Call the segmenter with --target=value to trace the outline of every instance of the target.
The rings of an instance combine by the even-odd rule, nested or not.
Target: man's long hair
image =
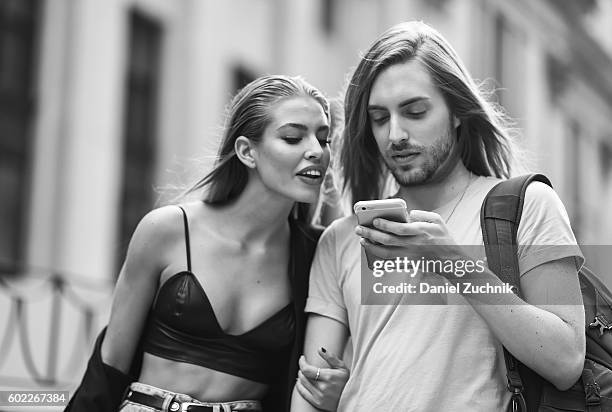
[[[450,44],[433,28],[422,22],[413,21],[395,25],[379,37],[361,59],[348,85],[345,98],[345,125],[340,153],[341,173],[343,177],[343,189],[349,192],[352,202],[379,198],[388,173],[382,159],[372,132],[367,108],[372,86],[379,73],[389,66],[413,60],[419,61],[428,71],[434,83],[440,90],[452,114],[461,121],[457,134],[458,151],[465,166],[476,175],[501,177],[505,178],[510,176],[518,149],[507,128],[507,121],[501,109],[487,100]]]

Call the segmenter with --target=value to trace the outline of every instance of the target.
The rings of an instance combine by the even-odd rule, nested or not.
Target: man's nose
[[[409,139],[408,133],[403,126],[401,120],[396,116],[391,116],[389,123],[389,139],[392,144],[399,144]]]

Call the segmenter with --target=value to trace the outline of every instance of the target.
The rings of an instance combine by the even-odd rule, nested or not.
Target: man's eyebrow
[[[401,102],[399,105],[400,108],[404,107],[413,103],[426,100],[429,100],[430,98],[426,96],[417,96],[412,98],[411,98]]]
[[[416,102],[425,100],[429,100],[430,98],[426,96],[417,96],[410,98],[400,102],[398,106],[401,108]],[[386,107],[377,105],[368,105],[367,110],[386,110]]]

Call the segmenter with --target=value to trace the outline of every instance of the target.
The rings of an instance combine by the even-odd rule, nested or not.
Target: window
[[[429,0],[425,3],[432,8],[438,11],[443,11],[446,6],[447,6],[448,0]]]
[[[234,94],[245,86],[252,81],[256,79],[256,76],[250,71],[242,66],[236,66],[233,71],[233,83],[232,88],[233,86],[232,94]]]
[[[0,262],[15,263],[23,259],[24,233],[24,220],[28,204],[30,159],[32,140],[32,123],[36,100],[34,78],[37,62],[37,40],[39,21],[39,2],[35,0],[0,0],[0,189],[2,194],[0,200]]]
[[[525,65],[527,45],[527,37],[522,28],[499,12],[495,17],[494,46],[494,76],[498,86],[497,95],[498,101],[510,115],[520,122],[526,116],[525,109],[525,95],[524,88],[527,75]]]
[[[603,140],[599,142],[599,150],[598,152],[600,156],[599,160],[601,177],[604,182],[609,181],[610,175],[612,171],[612,146],[607,140]]]
[[[495,18],[494,35],[494,40],[493,44],[494,50],[494,77],[497,83],[496,88],[500,88],[503,87],[504,74],[504,41],[505,33],[507,29],[506,25],[507,25],[505,18],[501,14],[497,14]],[[498,103],[503,104],[503,91],[497,90]]]
[[[125,96],[123,167],[119,230],[121,247],[124,252],[131,236],[139,221],[153,207],[153,175],[155,163],[158,96],[160,73],[160,58],[162,31],[160,26],[156,21],[137,12],[131,12],[129,24],[129,53],[127,61],[126,90]],[[123,261],[123,252],[118,259]]]
[[[323,29],[326,34],[331,34],[334,30],[335,17],[337,5],[337,0],[321,0],[321,24]]]
[[[580,240],[581,231],[584,223],[583,214],[584,202],[583,204],[581,194],[582,176],[581,169],[582,163],[581,158],[582,154],[581,145],[581,129],[579,124],[575,121],[570,121],[568,129],[568,143],[566,153],[566,159],[565,164],[567,165],[565,179],[568,186],[568,197],[569,215],[572,228],[577,239]]]

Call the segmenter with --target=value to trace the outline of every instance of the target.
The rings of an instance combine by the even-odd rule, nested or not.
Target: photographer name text
[[[412,284],[404,282],[394,285],[388,285],[378,282],[373,284],[373,291],[377,294],[497,294],[506,293],[510,294],[514,293],[511,285],[507,283],[492,285],[488,283],[482,284],[476,284],[468,281],[451,284],[433,285],[426,282],[420,282],[417,284]]]

